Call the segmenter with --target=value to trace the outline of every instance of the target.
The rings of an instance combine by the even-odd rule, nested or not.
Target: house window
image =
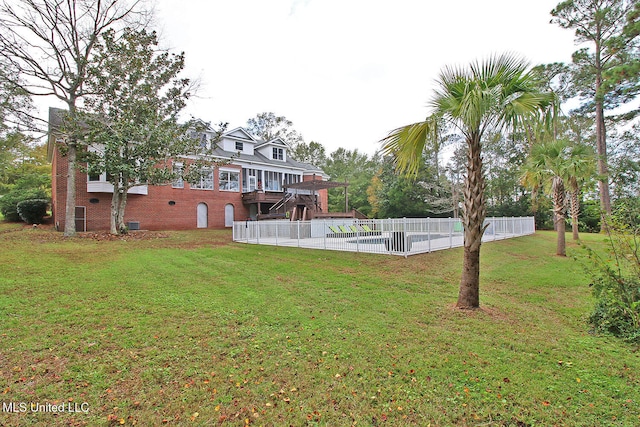
[[[242,169],[242,188],[243,192],[250,192],[254,191],[258,189],[259,177],[258,179],[259,172],[254,169]]]
[[[237,141],[235,143],[235,147],[236,151],[243,151],[243,142]]]
[[[172,187],[175,188],[184,188],[184,182],[182,177],[183,169],[183,165],[178,163],[177,163],[173,165],[173,171],[176,177],[176,178],[172,183]]]
[[[284,151],[282,148],[274,147],[273,146],[272,158],[275,160],[284,160]]]
[[[192,189],[213,190],[214,185],[213,184],[213,171],[207,169],[203,169],[199,180],[190,184],[190,188]]]
[[[239,181],[240,176],[239,172],[235,171],[219,171],[219,191],[233,191],[237,192],[240,190]]]
[[[112,175],[104,172],[100,174],[89,174],[88,177],[88,181],[91,182],[111,182],[112,180]]]
[[[285,174],[285,179],[284,177],[285,184],[292,184],[296,183],[301,182],[301,177],[300,175],[290,174]]]
[[[195,140],[198,140],[198,143],[201,149],[207,149],[208,147],[208,139],[206,133],[202,132],[192,131],[189,133],[189,137]]]
[[[278,172],[266,171],[265,174],[265,190],[270,191],[282,191],[282,173]]]

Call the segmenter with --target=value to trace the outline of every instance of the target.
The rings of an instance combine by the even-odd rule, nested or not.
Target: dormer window
[[[193,131],[189,132],[189,137],[195,140],[198,140],[198,143],[201,149],[206,149],[208,148],[208,141],[207,134],[203,132],[202,132]]]
[[[283,148],[273,147],[272,158],[272,159],[277,160],[284,160],[284,152]]]
[[[242,143],[244,142],[236,141],[235,143],[235,147],[236,151],[243,151],[244,144]]]

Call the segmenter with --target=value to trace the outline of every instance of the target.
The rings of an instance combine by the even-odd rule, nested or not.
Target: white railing
[[[307,221],[272,220],[264,221],[235,221],[233,227],[233,240],[237,242],[281,246],[398,255],[405,256],[462,246],[464,241],[463,228],[460,219],[450,218],[403,218],[401,219],[319,219]],[[488,226],[483,236],[483,242],[498,240],[533,234],[535,230],[534,217],[501,218],[487,218],[485,222]]]

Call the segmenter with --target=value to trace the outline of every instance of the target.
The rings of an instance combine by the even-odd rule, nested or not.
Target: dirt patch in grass
[[[77,237],[91,239],[99,241],[107,240],[112,241],[118,240],[122,241],[143,240],[151,240],[164,238],[168,238],[169,236],[168,232],[152,231],[132,231],[128,233],[119,235],[114,235],[105,231],[99,232],[90,232],[78,233]]]
[[[3,240],[23,240],[40,243],[75,242],[79,243],[86,242],[139,242],[143,247],[192,249],[208,246],[222,246],[232,243],[230,230],[208,230],[168,231],[145,230],[135,231],[120,235],[113,235],[106,231],[79,232],[73,237],[66,237],[61,231],[56,231],[53,225],[49,224],[32,225],[11,224],[12,226],[0,227],[0,234]]]
[[[461,313],[466,316],[475,317],[486,317],[492,319],[490,320],[505,322],[513,322],[513,318],[506,313],[495,307],[488,306],[484,305],[476,309],[461,309],[457,307],[455,303],[448,305],[449,309],[457,313]]]

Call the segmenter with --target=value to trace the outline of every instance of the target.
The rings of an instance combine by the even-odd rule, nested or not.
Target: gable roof
[[[243,128],[240,127],[233,129],[230,131],[226,132],[221,136],[224,137],[228,137],[247,141],[256,142],[256,139],[249,133]]]
[[[265,141],[259,142],[259,144],[255,147],[258,148],[268,145],[274,145],[289,148],[289,146],[282,138],[278,137],[269,141]]]

